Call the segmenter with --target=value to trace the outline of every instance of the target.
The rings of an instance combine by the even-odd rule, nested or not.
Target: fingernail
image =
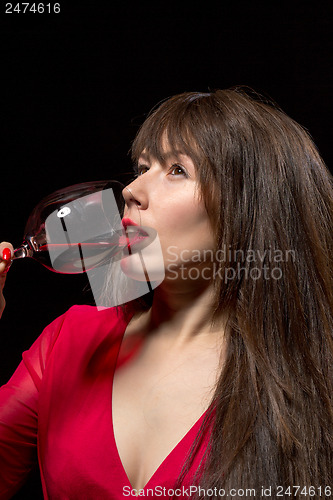
[[[10,261],[11,259],[11,250],[7,247],[3,249],[2,254],[2,259],[5,261]]]

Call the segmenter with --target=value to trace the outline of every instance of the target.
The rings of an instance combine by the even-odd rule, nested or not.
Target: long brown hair
[[[227,352],[206,422],[214,415],[207,456],[200,472],[200,487],[207,489],[255,488],[257,498],[262,497],[261,488],[272,486],[272,496],[290,497],[285,491],[288,486],[294,498],[331,497],[326,487],[333,484],[333,256],[333,178],[321,158],[308,132],[274,104],[240,87],[206,93],[187,92],[168,99],[151,112],[134,141],[132,149],[134,160],[145,149],[158,159],[163,159],[162,138],[165,132],[172,149],[180,149],[192,158],[196,166],[202,196],[216,234],[216,249],[224,249],[225,260],[218,262],[219,270],[214,279],[215,294],[213,323],[223,309],[231,310],[226,332]],[[190,456],[184,467],[184,475],[191,460]],[[296,485],[308,488],[296,491]]]

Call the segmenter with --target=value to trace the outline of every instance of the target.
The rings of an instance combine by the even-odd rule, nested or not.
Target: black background
[[[128,154],[132,139],[147,113],[156,103],[176,93],[187,91],[205,91],[237,85],[246,85],[274,99],[285,111],[309,130],[325,161],[332,170],[332,114],[333,92],[332,52],[333,6],[310,2],[246,2],[154,3],[74,2],[60,1],[61,12],[57,14],[5,14],[5,2],[1,2],[1,132],[0,200],[1,214],[0,239],[18,245],[21,241],[26,220],[31,210],[41,198],[57,189],[79,182],[109,178],[126,182],[130,179],[131,163]],[[20,361],[21,355],[49,322],[73,304],[92,301],[89,293],[83,291],[87,283],[85,276],[67,276],[54,274],[30,259],[15,262],[9,272],[5,290],[7,305],[1,321],[0,382],[4,383]],[[36,476],[15,498],[39,498],[40,490]]]

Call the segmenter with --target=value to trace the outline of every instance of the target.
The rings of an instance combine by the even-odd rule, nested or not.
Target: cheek
[[[167,224],[164,231],[160,234],[161,245],[165,262],[168,263],[170,259],[170,252],[178,254],[177,262],[181,260],[181,257],[185,252],[188,257],[192,254],[197,256],[198,252],[202,252],[208,249],[213,250],[215,240],[208,216],[205,210],[200,207],[192,207],[192,210],[183,211],[182,214],[175,214],[167,220]]]
[[[208,220],[208,216],[203,203],[198,200],[192,188],[191,190],[179,190],[166,200],[162,197],[156,196],[154,200],[154,211],[157,217],[156,221],[158,222],[160,229],[169,234],[183,232],[188,229],[192,231],[204,226]]]
[[[199,199],[194,185],[190,184],[183,187],[183,186],[175,187],[172,193],[166,196],[165,191],[160,191],[156,190],[151,194],[148,213],[152,217],[151,222],[153,227],[157,230],[160,241],[164,259],[166,264],[168,263],[168,248],[176,246],[180,251],[184,250],[188,251],[196,250],[200,251],[214,248],[214,238],[208,215],[203,201]],[[176,180],[173,184],[177,184]]]

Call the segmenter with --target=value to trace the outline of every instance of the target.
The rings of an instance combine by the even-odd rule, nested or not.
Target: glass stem
[[[14,254],[12,258],[12,260],[28,257],[32,257],[33,253],[33,251],[31,247],[27,241],[25,241],[21,244],[22,245],[14,250]]]

